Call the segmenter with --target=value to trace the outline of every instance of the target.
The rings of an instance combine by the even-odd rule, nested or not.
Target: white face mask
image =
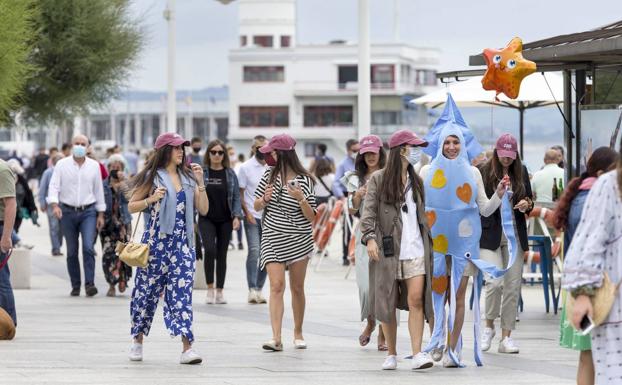
[[[414,166],[416,164],[420,161],[421,157],[421,152],[422,152],[420,147],[410,147],[409,150],[409,155],[405,156],[410,164]]]

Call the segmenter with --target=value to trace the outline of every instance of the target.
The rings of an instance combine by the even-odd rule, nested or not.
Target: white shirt
[[[536,200],[538,202],[552,203],[552,191],[554,179],[557,179],[557,183],[564,178],[564,169],[559,167],[557,164],[546,164],[540,171],[535,172],[531,181],[533,193],[535,194]]]
[[[70,206],[77,207],[83,206],[95,203],[97,212],[104,212],[106,207],[99,163],[87,157],[81,167],[72,156],[61,159],[57,162],[52,175],[49,187],[47,200],[48,204],[57,203],[62,203]]]
[[[314,186],[315,194],[318,197],[324,197],[322,198],[328,197],[331,195],[331,191],[326,189],[319,180]],[[322,182],[330,189],[333,184],[335,178],[335,174],[331,173],[332,174],[328,174],[321,177]]]
[[[495,191],[490,199],[487,197],[481,173],[477,167],[471,166],[472,173],[477,187],[476,202],[481,216],[487,217],[493,214],[498,209],[501,204],[501,200]],[[425,181],[427,175],[432,165],[426,165],[421,168],[420,177]]]
[[[417,216],[417,206],[412,197],[412,189],[409,189],[405,204],[407,208],[407,214],[401,209],[402,229],[402,233],[400,245],[400,260],[410,260],[424,257],[424,247]],[[410,184],[410,178],[408,183]]]
[[[261,165],[254,156],[241,165],[237,174],[240,189],[244,189],[244,194],[243,198],[247,209],[255,218],[261,218],[262,212],[254,211],[254,203],[255,199],[254,195],[258,185],[268,165]]]

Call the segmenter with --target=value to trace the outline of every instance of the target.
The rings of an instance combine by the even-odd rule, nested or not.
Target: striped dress
[[[274,191],[271,199],[264,211],[262,222],[261,251],[260,267],[264,271],[266,264],[274,262],[288,264],[307,257],[312,253],[314,246],[312,235],[312,223],[305,218],[298,202],[288,194],[287,187],[283,184],[279,174],[274,183]],[[299,175],[296,178],[306,199],[315,212],[316,204],[314,192],[314,184],[311,177]],[[255,199],[262,199],[269,180],[272,168],[268,168],[264,174],[255,192]]]

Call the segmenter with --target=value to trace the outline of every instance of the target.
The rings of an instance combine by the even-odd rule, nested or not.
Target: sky
[[[534,0],[506,1],[462,0],[398,0],[400,12],[400,41],[416,46],[434,47],[441,50],[439,71],[467,69],[469,55],[476,54],[488,47],[503,47],[515,36],[521,37],[525,43],[557,35],[592,29],[622,19],[622,0]],[[197,89],[226,85],[228,77],[228,50],[238,46],[237,19],[237,5],[235,1],[226,6],[215,0],[176,0],[177,20],[176,89]],[[167,0],[133,0],[132,11],[135,18],[143,25],[147,35],[147,43],[127,83],[129,89],[159,91],[167,90],[167,26],[163,16]],[[357,41],[357,0],[297,0],[297,39],[299,44],[325,43],[331,40],[342,39],[352,42]],[[393,29],[394,0],[370,0],[370,31],[372,43],[394,42]]]

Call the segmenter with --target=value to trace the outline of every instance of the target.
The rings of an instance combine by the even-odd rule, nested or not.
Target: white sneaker
[[[412,370],[425,369],[429,368],[433,366],[433,362],[428,353],[422,352],[420,352],[413,356],[412,361]]]
[[[481,339],[481,350],[483,351],[487,351],[490,349],[492,340],[494,337],[496,333],[494,329],[487,327],[483,331]]]
[[[143,359],[143,346],[141,343],[133,342],[130,348],[129,355],[129,360],[132,361],[142,361]]]
[[[383,364],[382,365],[382,369],[385,370],[395,370],[397,367],[397,360],[396,355],[391,355],[387,356]]]
[[[516,345],[511,337],[505,337],[500,343],[498,348],[498,352],[501,353],[515,354],[519,353],[519,349]]]
[[[254,289],[250,289],[248,295],[248,303],[253,304],[257,304],[257,293]]]
[[[198,364],[202,362],[202,358],[193,350],[195,349],[190,348],[181,354],[180,363],[181,364],[188,364],[192,365],[194,364]]]
[[[457,364],[452,360],[447,352],[445,352],[444,356],[443,354],[442,366],[446,368],[455,368],[460,366]],[[461,362],[461,353],[458,357],[459,362]]]
[[[222,290],[216,292],[215,301],[216,304],[227,304],[227,302],[225,298],[224,297]]]
[[[211,288],[207,288],[206,304],[214,304],[215,302],[215,289]]]
[[[431,358],[434,360],[432,361],[438,362],[442,359],[443,355],[443,351],[444,349],[443,347],[439,347],[434,349],[431,351]]]
[[[263,304],[267,303],[267,301],[263,296],[261,290],[255,290],[257,304]]]

